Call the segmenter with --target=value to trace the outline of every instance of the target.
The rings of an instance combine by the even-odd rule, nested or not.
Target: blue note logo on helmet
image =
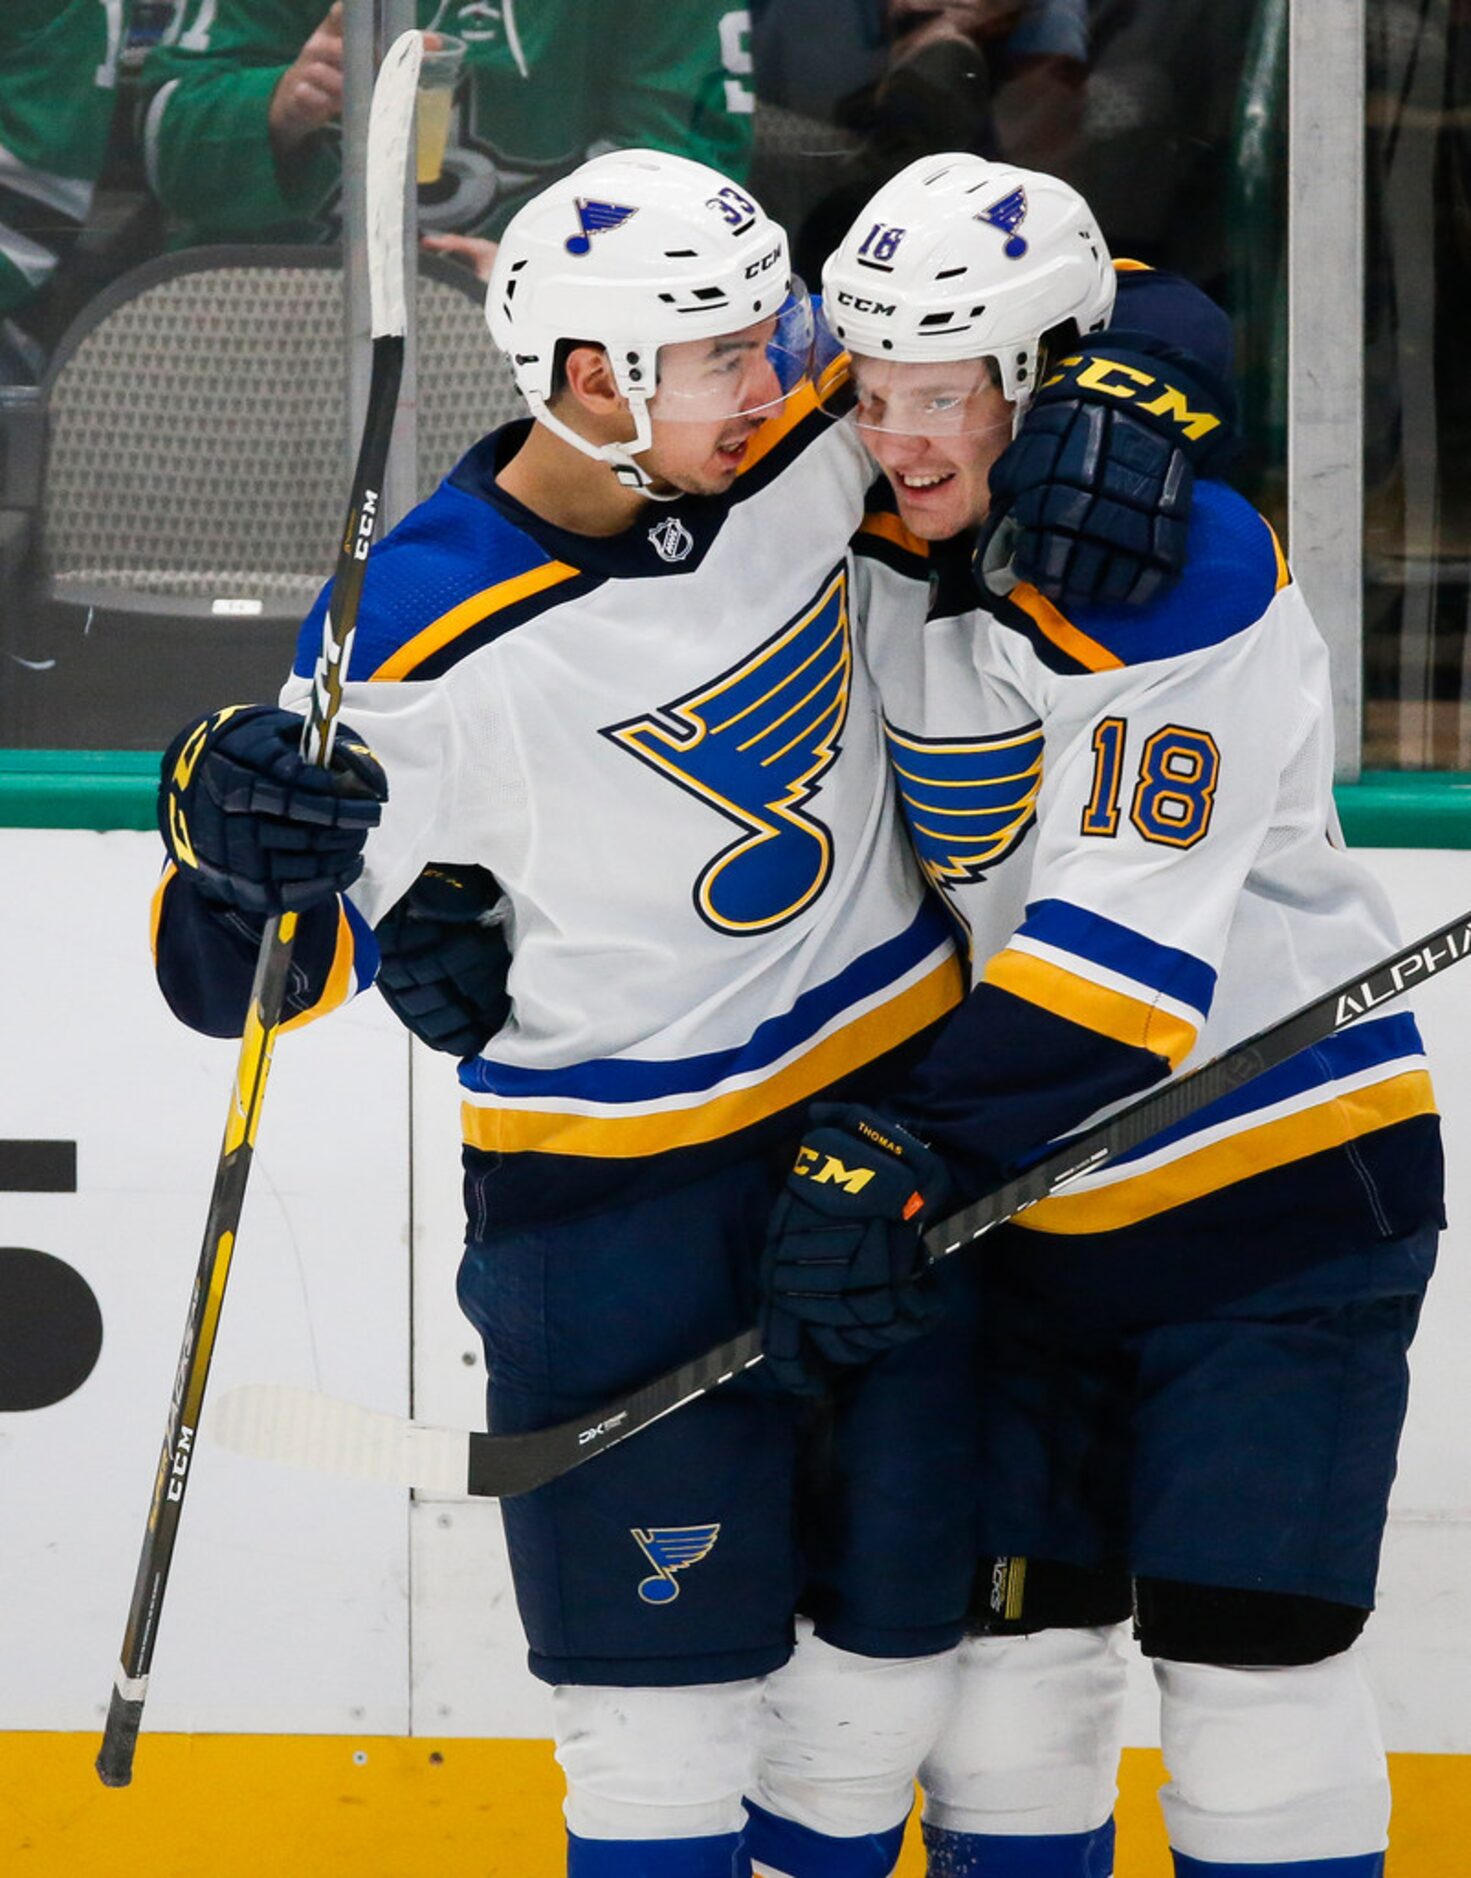
[[[568,253],[578,256],[586,256],[591,250],[591,239],[593,235],[621,227],[638,211],[635,207],[579,197],[574,203],[580,226],[580,232],[567,238],[563,245]]]
[[[713,1548],[721,1529],[718,1523],[671,1528],[630,1529],[631,1534],[654,1570],[654,1574],[642,1580],[638,1587],[639,1599],[650,1604],[668,1604],[679,1597],[681,1588],[674,1576],[704,1559]]]
[[[1026,218],[1028,206],[1026,188],[1018,187],[978,213],[977,219],[1005,232],[1009,238],[1004,245],[1003,252],[1008,259],[1019,260],[1028,252],[1028,242],[1015,232]]]

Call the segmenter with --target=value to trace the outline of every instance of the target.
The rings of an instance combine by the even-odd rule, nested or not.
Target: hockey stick
[[[528,1433],[501,1435],[431,1427],[288,1386],[247,1385],[225,1393],[206,1424],[209,1437],[240,1453],[423,1490],[474,1497],[513,1498],[573,1469],[761,1360],[760,1332],[753,1328],[584,1417]],[[1468,912],[1196,1069],[1137,1100],[1073,1138],[998,1189],[927,1232],[923,1244],[930,1261],[948,1256],[1022,1210],[1248,1082],[1471,953],[1471,919]]]
[[[96,1767],[104,1785],[129,1785],[157,1632],[277,1032],[282,1016],[298,916],[289,913],[268,920],[262,935],[221,1151],[217,1167],[122,1648]],[[404,354],[404,216],[422,35],[409,31],[389,48],[374,85],[367,144],[367,227],[373,370],[345,528],[302,740],[302,755],[323,767],[329,762],[367,556],[376,525]]]

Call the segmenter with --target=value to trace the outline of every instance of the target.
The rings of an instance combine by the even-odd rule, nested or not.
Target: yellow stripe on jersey
[[[759,429],[752,434],[738,472],[743,475],[758,463],[805,419],[817,409],[820,401],[818,388],[808,381],[788,397],[781,412],[765,420]],[[828,395],[829,388],[825,378],[823,395]]]
[[[1031,583],[1021,582],[1012,589],[1008,597],[1031,617],[1041,632],[1061,650],[1086,669],[1093,672],[1124,669],[1125,661],[1075,626]]]
[[[158,956],[158,941],[165,893],[178,872],[177,865],[170,861],[166,865],[152,897],[150,912],[150,948],[156,964]]]
[[[964,990],[960,964],[953,956],[883,1006],[864,1014],[817,1044],[801,1058],[764,1082],[724,1094],[697,1106],[651,1113],[589,1115],[461,1104],[465,1144],[490,1153],[537,1152],[599,1158],[620,1158],[654,1154],[716,1140],[751,1126],[788,1107],[811,1098],[839,1078],[863,1066],[919,1033],[961,1002]]]
[[[1130,1226],[1239,1182],[1417,1116],[1436,1113],[1429,1072],[1414,1069],[1363,1088],[1332,1096],[1316,1106],[1251,1127],[1183,1155],[1160,1168],[1092,1190],[1052,1196],[1016,1215],[1014,1224],[1031,1230],[1061,1235],[1107,1232]]]
[[[1130,1046],[1155,1052],[1177,1069],[1194,1044],[1198,1027],[1171,1011],[1100,984],[1034,955],[1008,948],[993,956],[984,970],[984,980],[1076,1024]]]
[[[320,997],[312,1006],[280,1024],[278,1028],[282,1033],[296,1029],[317,1019],[340,1007],[349,997],[352,986],[352,965],[355,948],[351,929],[345,909],[339,902],[335,948],[329,972]]]
[[[865,515],[858,532],[880,537],[921,558],[928,558],[930,551],[929,543],[912,532],[897,514],[884,511],[876,511]]]
[[[1260,517],[1267,528],[1271,540],[1275,558],[1277,571],[1276,590],[1280,591],[1292,582],[1292,577],[1289,565],[1277,534],[1265,517]]]
[[[369,677],[374,681],[393,681],[405,678],[424,660],[495,613],[576,576],[580,570],[560,561],[551,561],[474,594],[437,618],[392,653]]]

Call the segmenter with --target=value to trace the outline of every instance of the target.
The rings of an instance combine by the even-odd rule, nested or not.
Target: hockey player
[[[735,183],[687,159],[637,151],[598,159],[527,206],[503,241],[488,314],[535,416],[486,438],[369,559],[333,772],[304,769],[291,712],[263,707],[210,714],[166,755],[162,823],[172,860],[157,914],[159,977],[178,1015],[209,1032],[238,1030],[260,916],[281,906],[299,911],[293,1013],[325,1010],[373,975],[373,927],[433,862],[489,870],[509,919],[511,1017],[462,1067],[468,1236],[459,1296],[486,1342],[492,1426],[505,1432],[561,1420],[655,1375],[751,1322],[762,1225],[789,1160],[799,1104],[827,1089],[868,1091],[961,994],[948,917],[928,895],[901,829],[869,678],[852,651],[846,551],[870,473],[852,436],[817,409],[806,379],[811,313],[789,281],[785,237]],[[911,1400],[960,1429],[971,1363],[960,1273],[953,1322],[931,1343],[880,1360],[833,1409],[831,1527],[846,1536],[842,1557],[815,1557],[798,1546],[795,1478],[808,1410],[754,1374],[504,1511],[533,1672],[553,1685],[573,1874],[729,1878],[739,1863],[760,1679],[788,1657],[799,1590],[819,1603],[825,1647],[869,1670],[868,1753],[906,1800],[968,1602],[973,1537],[952,1448],[917,1458],[871,1436]],[[326,596],[306,623],[288,705],[305,698]],[[922,1583],[909,1570],[917,1537],[928,1551]]]
[[[1198,484],[1182,582],[1141,610],[1054,606],[1029,582],[1012,583],[993,541],[979,595],[969,564],[1016,414],[1076,391],[1205,439],[1215,427],[1198,372],[1119,326],[1079,346],[1113,311],[1116,276],[1086,203],[1054,179],[958,157],[916,163],[876,195],[824,272],[825,307],[853,359],[860,428],[885,475],[864,527],[858,599],[907,820],[928,872],[968,932],[975,986],[918,1068],[877,1107],[816,1110],[773,1220],[763,1273],[768,1362],[791,1383],[847,1338],[898,1338],[919,1313],[880,1302],[914,1295],[919,1215],[993,1186],[1045,1142],[1305,1001],[1398,943],[1385,895],[1342,848],[1334,819],[1328,655],[1268,525],[1220,481]],[[1130,1614],[1159,1686],[1168,1785],[1161,1796],[1179,1878],[1378,1878],[1390,1803],[1383,1750],[1354,1644],[1368,1613],[1406,1394],[1406,1359],[1442,1220],[1439,1133],[1415,1020],[1403,1011],[1365,1018],[1023,1214],[973,1254],[983,1275],[977,1634],[963,1646],[959,1707],[924,1772],[930,1872],[950,1878],[1102,1878],[1113,1869],[1112,1811],[1122,1695],[1121,1622]]]
[[[507,231],[488,308],[535,418],[486,438],[370,558],[334,772],[304,770],[288,711],[225,711],[189,727],[166,757],[161,821],[173,861],[158,910],[159,977],[178,1014],[206,1031],[239,1028],[260,917],[280,906],[300,912],[291,1011],[320,1013],[373,974],[376,924],[392,950],[394,1004],[424,1034],[462,1054],[468,1235],[460,1297],[487,1344],[492,1425],[510,1431],[580,1412],[749,1322],[761,1229],[809,1095],[875,1093],[962,989],[947,917],[925,893],[891,792],[873,688],[851,645],[846,551],[871,472],[852,428],[831,423],[806,382],[807,315],[801,290],[788,295],[785,240],[737,184],[688,161],[637,151],[599,160],[537,198]],[[965,1618],[975,1542],[961,1482],[972,1470],[970,1280],[957,1266],[949,1321],[930,1339],[849,1374],[824,1411],[825,1484],[799,1548],[792,1503],[808,1413],[754,1376],[505,1512],[534,1672],[553,1683],[574,1873],[728,1873],[773,1843],[794,1878],[888,1872]],[[844,1690],[844,1753],[756,1804],[741,1847],[759,1678],[786,1659],[798,1595],[818,1626],[812,1659]],[[305,696],[325,596],[306,625],[288,703]],[[499,900],[502,927],[477,922]]]

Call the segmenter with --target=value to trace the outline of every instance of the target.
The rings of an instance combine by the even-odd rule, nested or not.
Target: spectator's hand
[[[182,874],[208,898],[252,914],[303,911],[346,889],[363,871],[362,849],[388,795],[387,777],[373,755],[347,726],[339,721],[329,768],[310,763],[300,753],[302,718],[275,706],[229,707],[193,722],[177,735],[163,756],[158,808],[160,829],[170,856]]]
[[[376,985],[399,1019],[426,1044],[462,1059],[476,1054],[507,1020],[511,1006],[506,984],[511,959],[501,918],[502,896],[498,881],[483,867],[439,864],[426,867],[406,894],[374,929],[381,955]]]
[[[488,282],[498,248],[498,243],[487,238],[448,233],[423,235],[420,246],[429,251],[443,254],[466,265],[483,282]]]
[[[931,1328],[942,1308],[921,1247],[921,1230],[944,1206],[951,1184],[940,1155],[886,1117],[858,1105],[814,1105],[808,1130],[770,1221],[761,1267],[761,1333],[768,1372],[781,1387],[804,1393],[819,1385],[829,1366],[858,1364]]]
[[[278,82],[269,105],[268,126],[273,151],[278,162],[288,162],[309,138],[341,115],[343,96],[342,0],[336,0]]]

